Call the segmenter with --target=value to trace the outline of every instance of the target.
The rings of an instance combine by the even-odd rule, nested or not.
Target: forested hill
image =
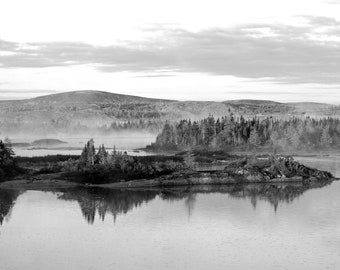
[[[340,117],[340,107],[328,104],[306,103],[280,103],[271,101],[245,100],[219,102],[205,101],[181,101],[145,98],[98,91],[74,91],[44,96],[31,99],[8,101],[0,101],[0,130],[9,134],[20,131],[33,132],[38,131],[42,133],[50,131],[71,132],[83,132],[88,129],[108,131],[119,129],[134,129],[138,130],[147,129],[154,132],[159,132],[166,120],[175,121],[179,119],[189,119],[196,120],[206,117],[210,114],[219,117],[226,115],[232,112],[236,115],[242,115],[246,118],[250,118],[256,115],[260,118],[270,116],[287,119],[292,116],[300,116],[309,115],[313,117],[331,116]]]
[[[268,118],[261,120],[257,118],[249,119],[248,120],[242,117],[235,117],[231,113],[228,117],[216,118],[210,116],[199,121],[182,120],[174,124],[167,123],[164,127],[162,131],[157,137],[156,142],[149,148],[155,150],[186,150],[198,148],[206,148],[222,150],[225,149],[230,150],[237,149],[241,150],[258,149],[268,149],[280,151],[295,150],[311,151],[320,150],[340,150],[340,120],[333,118],[313,119],[307,116],[305,119],[299,118],[292,118],[288,120],[280,120],[272,118]]]

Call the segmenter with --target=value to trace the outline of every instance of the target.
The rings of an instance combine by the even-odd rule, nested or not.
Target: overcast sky
[[[219,0],[120,0],[60,0],[56,1],[38,0],[1,1],[0,14],[0,99],[24,98],[65,91],[91,89],[151,97],[187,100],[265,99],[281,101],[314,101],[340,104],[340,0],[237,0],[233,1]]]

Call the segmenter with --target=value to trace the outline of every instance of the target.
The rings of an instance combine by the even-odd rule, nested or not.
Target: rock
[[[238,176],[243,177],[249,181],[267,181],[273,179],[281,179],[282,181],[286,181],[286,179],[311,179],[311,181],[324,180],[335,178],[332,174],[328,172],[319,170],[305,166],[297,162],[290,156],[286,157],[282,156],[270,156],[266,159],[260,159],[254,158],[242,159],[235,161],[229,163],[226,167],[224,171],[228,173],[228,175],[233,176]]]

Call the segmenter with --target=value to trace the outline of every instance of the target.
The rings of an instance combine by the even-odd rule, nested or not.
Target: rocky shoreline
[[[133,188],[156,187],[160,188],[165,187],[185,186],[208,185],[223,185],[246,184],[250,184],[293,183],[308,183],[325,182],[329,182],[340,179],[336,178],[331,178],[317,179],[313,177],[309,178],[304,178],[300,176],[289,177],[283,178],[275,178],[267,180],[263,180],[254,178],[238,178],[232,177],[224,173],[201,173],[188,176],[181,175],[183,176],[176,175],[176,177],[162,177],[155,179],[151,179],[135,180],[131,181],[114,183],[97,185],[90,185],[90,186],[110,188]]]
[[[220,174],[200,173],[202,174],[190,176],[186,178],[182,177],[178,178],[164,177],[153,179],[134,180],[130,181],[96,185],[94,184],[82,184],[63,180],[55,179],[30,181],[31,180],[13,180],[0,183],[0,188],[7,189],[24,189],[39,190],[55,188],[95,187],[124,189],[125,188],[147,188],[151,187],[160,188],[187,186],[204,186],[244,184],[258,184],[301,183],[305,184],[316,183],[325,183],[335,181],[340,179],[334,178],[318,180],[314,178],[310,178],[304,179],[300,176],[285,178],[276,178],[265,181],[256,179],[249,180],[240,178],[239,179],[232,177]]]
[[[100,184],[75,183],[70,179],[64,178],[61,173],[37,175],[33,177],[24,176],[6,182],[0,183],[0,188],[28,188],[32,189],[55,188],[67,188],[80,186],[93,187],[118,188],[128,188],[161,187],[205,185],[220,185],[264,183],[287,183],[298,182],[305,183],[330,182],[337,179],[331,173],[308,167],[297,162],[292,157],[274,156],[269,156],[265,158],[251,157],[243,157],[233,158],[225,162],[221,169],[206,171],[197,171],[190,169],[173,173],[155,178],[149,179],[142,179],[127,181],[123,179],[114,183]]]

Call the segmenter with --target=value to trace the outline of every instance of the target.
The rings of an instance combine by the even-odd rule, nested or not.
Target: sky
[[[237,99],[261,99],[291,102],[311,101],[340,104],[340,0],[238,0],[234,1],[220,0],[123,0],[60,0],[56,1],[38,0],[0,0],[0,99],[19,99],[66,91],[85,90],[98,90],[131,95],[182,100],[212,100],[217,101]]]

